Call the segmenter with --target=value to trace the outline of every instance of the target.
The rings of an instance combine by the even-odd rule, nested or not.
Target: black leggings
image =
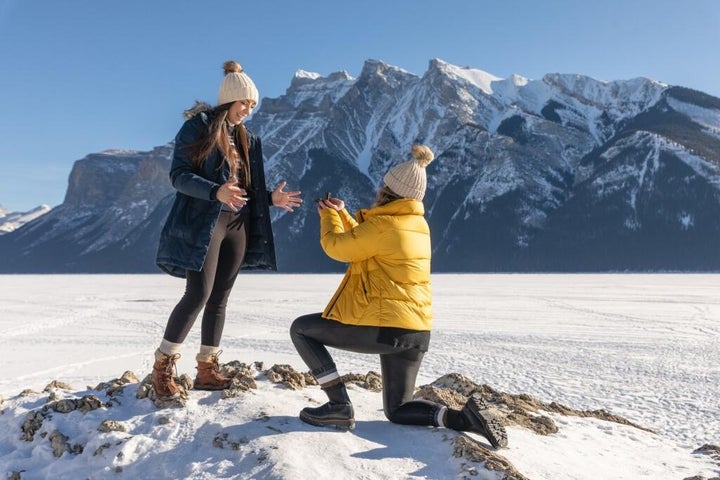
[[[326,346],[363,354],[379,354],[383,387],[383,404],[385,416],[393,423],[413,425],[436,425],[436,415],[443,406],[424,400],[412,400],[417,376],[424,354],[420,349],[413,347],[395,346],[378,341],[378,336],[383,329],[379,327],[346,325],[339,322],[322,318],[320,312],[296,318],[290,329],[291,338],[298,352],[316,378],[338,371]]]
[[[201,329],[201,344],[218,347],[224,327],[227,301],[245,256],[247,241],[247,210],[243,209],[240,213],[225,211],[221,212],[211,238],[204,264],[200,271],[186,270],[186,289],[183,296],[170,315],[163,338],[174,343],[183,343],[200,312],[204,308]]]

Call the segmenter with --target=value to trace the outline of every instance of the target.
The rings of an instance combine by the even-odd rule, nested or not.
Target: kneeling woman
[[[412,400],[416,379],[424,354],[428,349],[432,327],[430,270],[431,246],[429,227],[424,217],[423,199],[426,188],[426,167],[435,156],[427,146],[417,145],[412,148],[413,159],[391,168],[384,177],[373,208],[358,211],[357,221],[345,210],[343,201],[336,198],[320,200],[317,208],[321,219],[321,245],[327,255],[336,260],[351,263],[341,284],[324,312],[299,317],[292,324],[290,334],[295,347],[328,397],[329,402],[317,408],[303,408],[299,418],[310,425],[354,429],[354,411],[345,386],[326,347],[380,356],[383,390],[384,413],[391,422],[402,424],[442,426],[461,431],[473,431],[486,437],[495,448],[507,446],[507,435],[500,421],[491,414],[479,396],[473,396],[460,411],[425,400]]]

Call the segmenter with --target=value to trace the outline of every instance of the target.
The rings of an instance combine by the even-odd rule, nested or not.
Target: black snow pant
[[[438,426],[436,417],[443,406],[424,400],[412,400],[417,376],[424,354],[420,346],[404,342],[386,342],[379,339],[388,338],[387,331],[397,332],[399,329],[385,329],[381,327],[347,325],[339,322],[323,318],[319,312],[296,318],[290,329],[290,336],[299,354],[315,377],[322,377],[337,371],[336,366],[326,347],[366,354],[376,354],[380,356],[383,391],[383,404],[385,416],[393,423],[412,425],[429,425]],[[428,344],[430,332],[416,332],[427,336],[424,343]]]
[[[174,343],[183,343],[201,310],[204,308],[201,329],[201,345],[218,346],[224,327],[227,301],[244,259],[247,243],[247,228],[248,210],[244,208],[239,212],[222,211],[213,231],[203,267],[200,271],[186,270],[186,289],[183,296],[170,315],[163,338]]]

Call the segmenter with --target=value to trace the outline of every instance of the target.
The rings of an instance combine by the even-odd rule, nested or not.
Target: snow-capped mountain
[[[644,78],[606,82],[575,74],[549,74],[536,81],[516,75],[503,79],[474,68],[458,67],[434,58],[422,77],[373,59],[366,62],[358,79],[340,71],[326,77],[298,70],[284,96],[264,99],[247,126],[262,138],[270,188],[282,180],[302,191],[307,205],[292,214],[275,210],[274,226],[279,264],[282,271],[330,271],[344,268],[323,255],[317,241],[318,220],[312,200],[328,191],[344,199],[351,210],[369,206],[381,177],[391,165],[407,159],[413,142],[427,143],[436,153],[436,160],[428,167],[428,190],[425,203],[434,241],[434,271],[586,271],[663,270],[703,271],[720,269],[720,98]],[[172,144],[152,151],[90,155],[76,164],[64,205],[0,241],[0,271],[154,271],[153,258],[157,236],[171,199],[166,173]],[[88,194],[77,170],[92,168],[107,174],[97,176],[97,189],[112,180],[115,195]],[[42,264],[34,260],[37,249],[60,251]],[[135,178],[148,163],[155,174],[140,185]],[[124,175],[109,174],[110,164],[124,171]]]
[[[51,210],[51,207],[47,205],[41,205],[26,212],[12,212],[0,205],[0,235],[2,235],[16,230],[23,225],[45,214]]]
[[[158,211],[158,207],[173,191],[167,180],[172,151],[172,144],[146,152],[112,150],[89,155],[75,163],[69,177],[69,184],[63,203],[48,213],[10,234],[0,237],[0,272],[118,272],[148,271],[153,267],[147,265],[147,259],[154,255],[157,236],[145,238],[146,223]],[[154,233],[155,225],[148,229]]]

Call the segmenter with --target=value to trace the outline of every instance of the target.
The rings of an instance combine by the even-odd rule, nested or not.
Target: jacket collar
[[[361,209],[356,214],[357,222],[361,222],[368,218],[373,216],[386,215],[396,216],[405,215],[417,215],[422,216],[425,212],[423,202],[418,200],[407,198],[402,198],[381,206],[367,209]]]

